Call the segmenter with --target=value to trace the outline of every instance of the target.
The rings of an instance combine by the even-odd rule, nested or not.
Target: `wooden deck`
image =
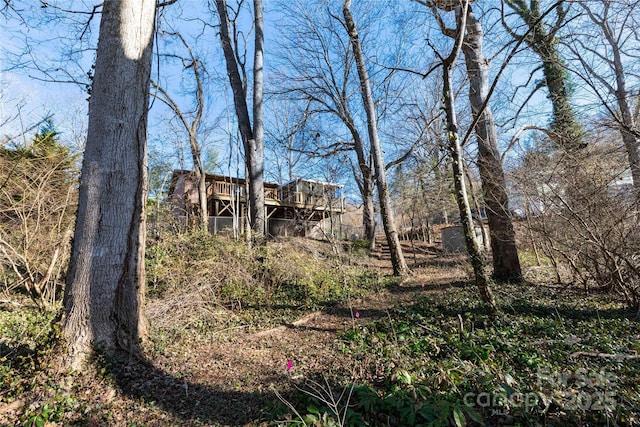
[[[326,195],[314,195],[301,192],[288,191],[284,192],[276,186],[269,185],[265,185],[265,204],[268,206],[279,206],[313,210],[320,210],[338,213],[343,213],[345,210],[345,203],[344,198],[340,198],[330,197]],[[241,204],[246,201],[245,187],[234,182],[224,182],[215,180],[208,187],[208,197],[229,202],[239,196]]]

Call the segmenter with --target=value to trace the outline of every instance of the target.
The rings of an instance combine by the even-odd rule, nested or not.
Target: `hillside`
[[[389,277],[384,246],[369,257],[355,246],[336,257],[328,244],[301,240],[270,243],[261,262],[263,278],[241,261],[245,255],[233,242],[212,238],[196,258],[184,241],[171,243],[172,251],[182,250],[182,258],[149,258],[150,283],[148,308],[152,331],[144,360],[131,360],[124,356],[102,356],[94,359],[86,372],[69,374],[56,368],[55,331],[50,325],[51,318],[27,307],[13,308],[5,304],[2,313],[2,389],[0,415],[4,425],[289,425],[629,425],[639,423],[640,335],[637,319],[619,303],[600,295],[584,295],[580,289],[561,287],[542,281],[542,267],[529,268],[529,283],[495,288],[501,313],[491,318],[483,312],[469,280],[470,269],[462,256],[442,255],[436,247],[417,242],[403,244],[413,274],[402,280]],[[181,273],[193,277],[170,278],[164,269],[189,259]],[[211,275],[224,264],[228,270],[200,282],[194,279]],[[252,283],[228,283],[232,273]],[[169,244],[160,248],[170,257]]]

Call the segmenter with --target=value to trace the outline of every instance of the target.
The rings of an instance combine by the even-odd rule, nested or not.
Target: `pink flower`
[[[359,311],[356,311],[355,313],[355,317],[358,318],[360,317],[360,315]]]
[[[425,284],[426,283],[422,282],[421,286],[424,290],[425,286]]]
[[[291,359],[288,359],[287,362],[286,366],[286,370],[289,371],[292,369],[293,365],[293,363]]]

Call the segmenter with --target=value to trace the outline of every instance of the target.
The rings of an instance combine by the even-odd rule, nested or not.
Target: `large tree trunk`
[[[636,204],[636,208],[640,208],[640,139],[636,125],[636,121],[629,100],[629,93],[626,88],[626,80],[619,51],[614,47],[614,51],[616,78],[616,90],[615,92],[622,120],[620,131],[627,155],[632,177],[634,200]]]
[[[196,83],[196,92],[195,94],[197,107],[195,116],[190,126],[187,123],[186,119],[174,102],[172,102],[174,106],[174,111],[178,114],[189,134],[190,145],[198,187],[199,209],[199,217],[200,227],[204,230],[208,230],[209,218],[206,188],[206,173],[202,159],[201,148],[198,139],[198,130],[204,110],[204,93],[200,67],[200,63],[193,55],[191,49],[187,46],[185,41],[181,38],[190,53],[192,61],[192,66]]]
[[[369,168],[369,174],[363,178],[362,194],[363,200],[363,220],[364,238],[370,241],[370,250],[374,250],[376,245],[375,238],[375,230],[376,226],[375,221],[375,212],[373,188],[374,186],[373,177]]]
[[[91,98],[89,104],[89,120],[87,140],[80,181],[78,209],[72,253],[67,278],[65,297],[65,312],[64,335],[68,343],[69,363],[74,368],[81,366],[85,356],[97,347],[107,351],[122,349],[136,353],[147,331],[143,310],[145,284],[144,265],[146,185],[146,145],[147,117],[155,10],[155,0],[104,0]]]
[[[226,0],[216,0],[216,6],[220,20],[220,37],[228,75],[233,95],[234,105],[245,152],[245,164],[247,173],[250,221],[251,230],[259,238],[265,234],[265,215],[263,169],[263,155],[264,151],[262,134],[260,135],[261,141],[257,143],[249,114],[247,103],[247,92],[238,69],[239,65],[237,61],[231,39],[227,9]],[[262,62],[262,51],[258,54],[257,50],[262,49],[263,42],[258,38],[262,38],[262,23],[257,20],[263,16],[260,10],[259,17],[256,11],[256,26],[260,26],[260,30],[256,29],[256,50],[254,61]],[[258,87],[261,87],[262,77],[262,64],[255,64],[254,69],[254,80],[258,78]],[[261,102],[262,92],[258,99],[254,98],[254,103],[259,102],[258,112],[261,112]],[[255,127],[262,132],[262,125]]]
[[[383,225],[389,248],[394,275],[402,275],[408,273],[408,267],[405,261],[396,229],[389,191],[387,184],[385,166],[377,130],[377,120],[374,101],[359,39],[355,23],[350,12],[351,0],[344,0],[343,13],[347,30],[353,50],[360,83],[360,90],[367,117],[367,125],[376,177],[376,181],[379,197]]]
[[[464,177],[464,164],[457,127],[457,120],[455,112],[455,103],[451,81],[451,68],[445,64],[443,72],[444,82],[444,99],[448,133],[448,146],[451,157],[455,196],[458,207],[465,240],[465,244],[474,273],[476,285],[480,294],[480,298],[489,312],[493,313],[497,311],[495,300],[489,282],[485,267],[486,262],[483,254],[480,250],[475,237],[475,233]]]
[[[443,75],[443,105],[446,117],[448,149],[451,156],[455,196],[458,207],[465,240],[465,244],[472,267],[474,271],[475,281],[480,297],[488,312],[495,313],[497,309],[495,301],[489,282],[485,267],[485,258],[478,246],[475,236],[475,231],[471,215],[464,177],[464,166],[463,155],[458,132],[457,116],[455,106],[455,97],[451,79],[452,69],[457,59],[462,43],[465,31],[469,3],[467,0],[456,14],[457,26],[454,46],[448,57],[442,59]]]
[[[267,224],[265,204],[264,185],[264,136],[263,113],[263,83],[264,29],[262,0],[253,0],[254,6],[255,44],[254,50],[253,87],[253,130],[254,138],[252,146],[251,164],[249,169],[251,170],[250,183],[250,194],[252,194],[253,230],[254,234],[261,236],[265,234]]]
[[[626,129],[621,129],[622,138],[627,152],[628,159],[630,166],[635,197],[635,202],[638,208],[640,208],[640,138],[630,132]]]
[[[482,52],[483,33],[481,25],[469,7],[467,16],[466,33],[462,48],[464,53],[469,83],[469,98],[474,118],[477,122],[475,129],[478,147],[478,164],[485,202],[487,207],[487,218],[489,223],[490,239],[493,261],[493,279],[500,281],[522,281],[522,274],[515,239],[515,234],[508,207],[509,202],[506,190],[506,184],[499,151],[496,127],[491,109],[488,104],[483,109],[488,93],[489,80],[488,73],[488,63]]]

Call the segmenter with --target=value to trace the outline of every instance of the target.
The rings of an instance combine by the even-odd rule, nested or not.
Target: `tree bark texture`
[[[253,0],[254,8],[255,41],[254,54],[253,85],[253,130],[254,138],[252,146],[250,184],[250,191],[253,195],[252,204],[254,234],[258,232],[260,236],[265,234],[267,225],[265,204],[264,187],[264,133],[263,110],[263,99],[264,33],[264,25],[262,0]]]
[[[376,181],[379,197],[382,220],[389,248],[394,275],[405,275],[409,270],[404,258],[397,231],[386,177],[385,164],[380,144],[377,128],[377,119],[373,97],[371,90],[370,83],[356,26],[350,11],[351,0],[344,0],[343,13],[347,30],[353,50],[360,83],[360,90],[364,107],[366,112],[368,133],[376,176]]]
[[[345,117],[354,142],[354,149],[358,163],[358,168],[360,172],[360,176],[354,171],[363,202],[363,223],[364,235],[370,242],[370,250],[375,249],[375,230],[376,226],[375,221],[374,190],[375,185],[372,168],[365,149],[364,143],[358,131],[353,123],[350,113],[347,113]]]
[[[376,230],[374,198],[373,191],[374,186],[373,177],[370,172],[369,175],[364,178],[362,190],[361,192],[363,197],[363,227],[365,239],[369,240],[370,246],[369,245],[370,250],[374,250],[376,246],[375,235]]]
[[[493,278],[498,281],[514,281],[518,282],[522,280],[522,274],[516,245],[515,234],[509,211],[509,204],[504,173],[498,146],[498,139],[496,127],[491,109],[488,104],[482,108],[488,95],[489,80],[488,73],[488,63],[482,52],[483,33],[481,25],[469,7],[467,16],[466,33],[462,48],[464,54],[469,82],[469,98],[474,118],[478,120],[475,127],[478,149],[478,165],[482,186],[484,198],[487,208],[493,264]]]
[[[451,69],[445,65],[443,72],[444,88],[444,100],[448,131],[447,136],[449,152],[451,157],[455,196],[458,207],[465,240],[465,244],[471,265],[474,271],[475,282],[479,292],[480,298],[489,313],[493,313],[497,311],[495,300],[489,282],[485,267],[486,263],[484,255],[479,248],[475,237],[475,233],[464,177],[464,164],[457,127],[457,119],[455,111],[455,102],[451,80]]]
[[[371,242],[370,249],[375,249],[375,230],[376,226],[375,221],[374,192],[374,179],[371,162],[371,157],[367,152],[364,142],[355,124],[349,109],[347,99],[341,97],[338,116],[347,127],[353,139],[353,151],[355,152],[358,165],[358,171],[354,170],[354,174],[363,202],[363,222],[364,236]]]
[[[199,217],[200,227],[204,230],[208,230],[209,218],[206,187],[206,173],[203,162],[201,152],[201,148],[198,139],[198,129],[203,114],[204,106],[204,93],[200,68],[200,63],[193,55],[190,50],[192,62],[192,66],[196,83],[196,98],[197,112],[190,126],[187,124],[186,119],[181,113],[179,114],[189,134],[190,146],[198,185],[199,211]]]
[[[460,51],[466,31],[466,20],[470,3],[466,1],[456,14],[457,27],[455,35],[455,42],[451,52],[446,58],[442,58],[443,76],[443,104],[446,120],[448,149],[451,157],[455,196],[458,207],[465,240],[465,244],[474,273],[476,285],[478,289],[480,298],[489,313],[495,313],[497,308],[485,267],[486,262],[483,254],[479,248],[475,236],[475,230],[473,224],[464,177],[464,166],[463,155],[457,128],[458,124],[455,106],[455,97],[452,82],[452,70]]]
[[[627,154],[630,166],[634,191],[634,199],[636,204],[640,209],[640,137],[629,131],[626,127],[620,130]],[[633,121],[629,122],[633,124]]]
[[[263,159],[264,147],[258,145],[251,122],[247,102],[247,92],[240,74],[231,38],[226,0],[216,0],[216,6],[220,20],[220,37],[230,84],[233,94],[233,99],[240,133],[243,141],[248,187],[250,223],[251,229],[257,238],[264,235],[266,222],[265,213],[263,171]],[[260,31],[256,30],[256,38],[262,37],[262,25],[260,25]],[[258,59],[261,63],[262,53],[255,53],[254,60]],[[261,83],[262,68],[260,63],[260,69],[257,76]],[[256,39],[260,43],[256,45],[256,51],[264,45]],[[262,94],[259,94],[260,100],[259,112],[261,110],[261,100]],[[256,77],[256,70],[254,66],[254,81]],[[260,9],[260,18],[263,13]]]
[[[189,136],[195,172],[195,176],[198,188],[199,212],[198,211],[199,225],[202,230],[208,230],[209,217],[207,201],[206,180],[206,172],[204,169],[204,165],[201,156],[200,147],[195,137]]]
[[[143,310],[145,282],[144,268],[146,185],[146,145],[147,117],[155,10],[155,0],[106,0],[103,5],[92,92],[89,104],[89,119],[87,140],[80,181],[77,219],[64,301],[66,314],[63,332],[68,344],[68,361],[73,368],[81,367],[85,355],[97,347],[108,351],[122,349],[136,353],[147,331]]]

